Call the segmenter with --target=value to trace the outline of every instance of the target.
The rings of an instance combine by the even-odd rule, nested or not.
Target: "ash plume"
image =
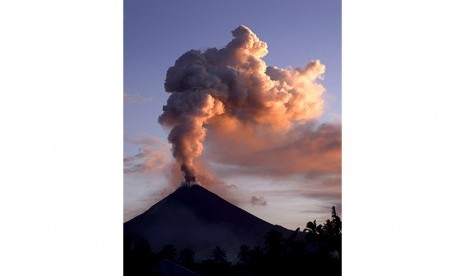
[[[322,95],[325,90],[319,82],[326,68],[318,60],[310,61],[305,68],[285,69],[266,65],[262,59],[268,52],[266,43],[262,41],[247,27],[241,25],[232,31],[233,38],[223,49],[210,48],[205,51],[191,50],[179,57],[173,66],[168,69],[165,82],[165,89],[170,95],[159,119],[162,125],[171,128],[168,139],[172,146],[173,155],[181,167],[186,179],[197,175],[196,161],[201,155],[204,149],[203,143],[207,136],[207,129],[211,124],[216,129],[243,126],[270,129],[279,132],[286,132],[294,126],[319,118],[323,111],[323,100]]]

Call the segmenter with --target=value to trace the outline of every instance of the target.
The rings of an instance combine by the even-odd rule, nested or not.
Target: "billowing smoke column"
[[[309,62],[305,68],[285,69],[267,66],[262,59],[268,52],[266,43],[262,41],[247,27],[241,26],[232,31],[234,38],[223,49],[210,48],[204,52],[191,50],[182,55],[167,72],[164,89],[171,94],[168,99],[159,120],[162,125],[172,127],[168,139],[172,146],[173,155],[181,166],[187,182],[195,181],[196,170],[195,161],[203,152],[203,142],[206,138],[208,123],[214,121],[217,127],[232,121],[259,127],[263,126],[285,131],[295,124],[301,124],[321,116],[323,107],[322,94],[325,88],[316,81],[324,74],[325,67],[318,60]]]

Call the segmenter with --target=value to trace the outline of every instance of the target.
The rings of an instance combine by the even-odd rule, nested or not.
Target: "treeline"
[[[341,275],[341,232],[342,222],[333,205],[331,219],[327,219],[324,224],[317,224],[315,220],[308,222],[303,232],[298,227],[290,237],[284,237],[282,233],[271,229],[264,237],[264,247],[251,247],[247,245],[241,245],[237,254],[237,259],[233,262],[228,261],[225,250],[218,246],[212,249],[211,257],[205,260],[196,260],[194,251],[188,248],[184,248],[179,251],[172,245],[167,245],[157,252],[153,252],[148,242],[141,240],[136,241],[131,236],[124,236],[124,276],[163,275],[167,271],[188,269],[196,275],[312,275]],[[182,275],[188,275],[189,271],[184,271]]]

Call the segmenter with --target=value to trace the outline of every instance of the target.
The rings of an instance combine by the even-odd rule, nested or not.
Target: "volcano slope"
[[[168,244],[174,245],[178,251],[184,248],[189,248],[196,252],[196,259],[204,259],[210,257],[213,250],[217,245],[225,249],[229,261],[235,261],[241,245],[245,244],[251,247],[264,245],[264,235],[272,229],[282,232],[284,237],[289,237],[294,232],[278,225],[273,225],[253,215],[230,203],[199,185],[183,185],[174,192],[156,204],[140,215],[124,223],[124,234],[134,239],[146,240],[154,252],[158,251],[164,246]]]

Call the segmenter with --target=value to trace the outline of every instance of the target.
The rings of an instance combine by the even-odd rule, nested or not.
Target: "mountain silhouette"
[[[224,249],[229,260],[234,262],[241,245],[246,244],[250,246],[262,246],[264,242],[264,236],[269,230],[274,229],[283,233],[284,237],[292,235],[292,231],[278,225],[274,225],[259,218],[230,203],[199,185],[183,185],[172,193],[140,215],[124,223],[124,233],[134,238],[142,239],[148,242],[153,250],[157,251],[167,244],[173,244],[178,250],[189,248],[195,251],[197,260],[211,257],[212,251],[217,245]]]

